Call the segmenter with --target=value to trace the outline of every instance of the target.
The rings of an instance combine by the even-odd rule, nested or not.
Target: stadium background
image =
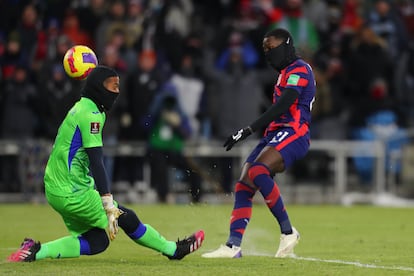
[[[7,1],[0,2],[0,154],[0,201],[42,201],[42,173],[57,127],[70,106],[79,97],[81,82],[68,79],[64,74],[61,61],[64,53],[72,44],[84,44],[94,49],[101,63],[115,68],[121,75],[123,92],[116,109],[111,114],[105,130],[106,161],[113,183],[113,188],[118,197],[132,203],[157,202],[148,176],[151,168],[145,158],[145,147],[149,130],[141,123],[156,95],[168,84],[176,89],[178,100],[191,123],[192,135],[187,140],[183,154],[199,166],[203,173],[203,202],[230,202],[232,186],[241,162],[258,136],[227,153],[220,147],[224,137],[252,120],[269,105],[275,74],[266,65],[261,52],[262,35],[273,26],[286,27],[294,36],[298,53],[312,64],[317,80],[318,88],[311,129],[313,143],[309,155],[285,174],[278,176],[287,201],[291,203],[367,203],[391,205],[411,205],[414,194],[413,156],[412,152],[414,87],[414,3],[409,0],[382,1],[336,0],[292,0],[192,1],[188,0],[158,1],[153,0],[107,1],[100,0],[80,1]],[[188,203],[183,172],[171,167],[170,175],[172,193],[168,203]]]

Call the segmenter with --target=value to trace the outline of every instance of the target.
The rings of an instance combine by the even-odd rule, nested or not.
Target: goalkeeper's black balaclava
[[[294,61],[298,59],[298,57],[296,54],[295,48],[293,44],[293,40],[289,32],[283,29],[277,28],[266,33],[264,37],[274,37],[278,39],[282,39],[284,41],[280,45],[265,52],[265,56],[267,61],[270,66],[279,72],[290,64]]]
[[[98,66],[91,71],[86,80],[86,82],[81,92],[83,96],[91,99],[98,107],[100,111],[109,111],[117,98],[119,94],[112,92],[104,87],[104,82],[107,78],[112,77],[119,77],[116,71],[108,67],[104,66]]]

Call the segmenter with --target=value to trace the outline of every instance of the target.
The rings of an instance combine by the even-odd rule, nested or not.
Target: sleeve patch
[[[91,122],[90,125],[90,133],[93,134],[99,134],[100,130],[100,123],[98,122]]]
[[[288,79],[287,82],[288,85],[298,85],[300,78],[300,76],[295,74],[291,74]]]

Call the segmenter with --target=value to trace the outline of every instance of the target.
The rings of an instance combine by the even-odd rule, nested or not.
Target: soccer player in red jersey
[[[291,34],[286,30],[278,28],[266,33],[263,40],[263,51],[269,65],[279,73],[273,95],[273,103],[270,108],[251,124],[239,130],[229,137],[225,143],[226,150],[230,150],[236,143],[243,140],[250,135],[263,127],[267,126],[264,135],[248,157],[242,169],[241,175],[235,186],[234,206],[230,220],[230,232],[227,242],[216,250],[202,255],[207,258],[237,258],[242,256],[241,245],[243,236],[252,214],[252,199],[257,191],[261,193],[269,209],[278,222],[281,231],[280,244],[275,257],[294,257],[293,250],[300,237],[299,233],[291,224],[277,184],[273,179],[275,174],[283,172],[296,160],[303,158],[308,151],[310,144],[309,126],[311,121],[311,111],[314,100],[316,86],[313,73],[310,65],[300,58],[296,54]]]

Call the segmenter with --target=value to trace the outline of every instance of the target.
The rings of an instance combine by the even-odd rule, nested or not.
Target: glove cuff
[[[109,210],[115,207],[114,205],[113,198],[112,194],[108,194],[106,195],[102,195],[101,198],[103,206],[105,210]]]
[[[253,130],[251,126],[247,126],[245,129],[248,133],[249,135],[253,133]]]

